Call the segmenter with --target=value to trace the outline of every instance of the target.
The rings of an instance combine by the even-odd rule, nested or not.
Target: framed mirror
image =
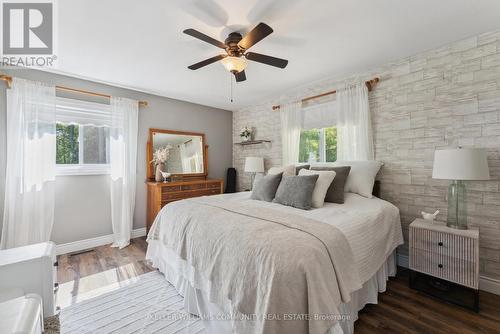
[[[171,174],[171,179],[183,179],[206,178],[207,174],[207,148],[205,142],[205,137],[203,133],[198,133],[159,129],[149,129],[149,137],[147,147],[147,156],[148,172],[147,176],[149,180],[155,180],[158,161],[162,161],[160,168],[164,171]]]

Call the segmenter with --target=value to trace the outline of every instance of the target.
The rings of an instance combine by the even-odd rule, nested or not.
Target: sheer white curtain
[[[374,160],[373,139],[368,97],[368,89],[363,82],[358,84],[337,90],[337,159],[345,161],[360,160]]]
[[[4,249],[48,241],[51,234],[54,218],[55,197],[56,137],[55,87],[37,82],[14,78],[11,89],[7,89],[7,157],[3,225],[0,248]]]
[[[111,187],[111,215],[114,241],[112,246],[115,247],[123,248],[129,245],[133,221],[135,203],[136,181],[137,147],[138,125],[138,101],[116,97],[111,97],[111,110],[110,147]]]
[[[298,162],[299,154],[300,134],[302,125],[302,105],[301,101],[283,104],[280,108],[282,148],[282,162],[283,166],[291,164],[295,164]]]

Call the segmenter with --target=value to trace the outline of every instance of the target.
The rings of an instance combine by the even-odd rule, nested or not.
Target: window
[[[58,98],[57,104],[56,145],[56,157],[57,171],[59,175],[76,175],[105,174],[109,173],[109,131],[110,119],[109,106],[102,104],[62,98]]]
[[[337,160],[337,131],[336,127],[326,127],[328,128],[314,129],[305,129],[301,131],[299,149],[299,162],[309,163],[320,162],[333,162]]]

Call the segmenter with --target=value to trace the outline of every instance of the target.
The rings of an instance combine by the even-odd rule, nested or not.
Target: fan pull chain
[[[233,75],[234,74],[230,73],[230,102],[233,103],[233,77],[232,79]]]

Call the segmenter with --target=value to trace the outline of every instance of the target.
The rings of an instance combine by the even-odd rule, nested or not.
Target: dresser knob
[[[440,268],[443,268],[443,265],[442,264],[438,264],[439,269]]]
[[[438,242],[438,246],[443,246],[443,242]]]

